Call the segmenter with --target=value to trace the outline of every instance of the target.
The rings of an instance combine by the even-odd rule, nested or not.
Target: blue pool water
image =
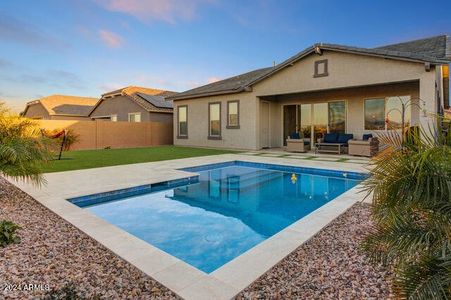
[[[144,186],[143,194],[135,193],[109,193],[102,195],[87,196],[70,200],[115,225],[143,240],[207,273],[211,272],[328,202],[360,182],[364,177],[359,173],[345,174],[334,171],[329,172],[312,169],[293,169],[270,167],[273,165],[260,165],[241,163],[233,163],[188,169],[200,174],[193,183],[171,188],[166,185]],[[187,183],[182,181],[177,184]]]

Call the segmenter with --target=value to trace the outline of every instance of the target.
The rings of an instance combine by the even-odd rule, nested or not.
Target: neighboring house
[[[429,38],[375,48],[362,48],[320,43],[312,46],[283,62],[273,67],[256,70],[180,93],[167,99],[173,100],[175,112],[174,123],[174,145],[181,145],[246,149],[258,149],[270,147],[283,147],[287,136],[296,131],[300,131],[313,142],[326,132],[345,132],[354,134],[354,138],[362,138],[363,134],[391,128],[398,128],[402,118],[397,110],[401,107],[400,100],[413,102],[407,111],[407,120],[411,125],[420,124],[427,126],[433,121],[422,110],[434,113],[440,112],[449,107],[449,64],[451,60],[450,37],[443,35]]]
[[[60,95],[52,95],[28,102],[26,105],[25,109],[21,114],[22,116],[34,119],[53,120],[90,120],[88,116],[92,109],[98,101],[97,98]]]
[[[170,91],[132,86],[131,86],[103,94],[100,100],[89,115],[92,119],[101,120],[137,122],[147,122],[152,121],[156,122],[173,123],[173,116],[172,101],[166,101],[165,97],[178,94]]]

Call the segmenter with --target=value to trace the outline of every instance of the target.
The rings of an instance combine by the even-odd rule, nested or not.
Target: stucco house
[[[100,120],[135,122],[148,122],[152,121],[156,122],[169,123],[173,123],[173,114],[172,101],[166,101],[166,97],[175,95],[178,93],[170,91],[148,88],[133,86],[129,86],[124,88],[113,91],[103,94],[99,102],[94,106],[89,115],[91,119]]]
[[[326,132],[350,133],[359,139],[364,134],[398,127],[402,118],[395,109],[401,107],[401,101],[414,103],[408,109],[406,117],[410,124],[430,125],[431,119],[424,111],[431,113],[442,113],[449,105],[449,64],[451,60],[450,36],[442,35],[433,37],[374,48],[363,48],[321,43],[313,45],[274,67],[255,70],[233,77],[183,92],[168,98],[173,101],[175,111],[174,124],[174,145],[246,149],[258,149],[284,146],[286,138],[293,132],[298,131],[313,142]]]
[[[25,109],[21,114],[22,116],[34,119],[53,120],[90,120],[88,116],[98,100],[97,98],[62,95],[52,95],[50,96],[44,97],[27,103]]]

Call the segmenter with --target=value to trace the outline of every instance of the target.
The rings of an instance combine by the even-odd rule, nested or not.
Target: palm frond
[[[395,276],[394,289],[398,297],[413,299],[445,299],[451,295],[451,265],[449,261],[451,245],[451,141],[449,135],[445,137],[435,124],[425,130],[421,128],[405,131],[390,131],[377,134],[379,138],[387,147],[373,160],[370,171],[371,176],[365,183],[365,191],[372,196],[374,227],[361,245],[373,262],[382,263],[394,269]]]

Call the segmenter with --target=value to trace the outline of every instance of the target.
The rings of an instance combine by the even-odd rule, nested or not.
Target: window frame
[[[188,105],[180,105],[178,106],[177,107],[177,138],[180,139],[187,139],[188,137]],[[185,108],[186,118],[186,134],[183,134],[183,136],[180,132],[180,108]]]
[[[231,101],[227,101],[227,123],[226,128],[229,129],[240,129],[240,101],[238,100],[229,100]],[[231,103],[236,103],[237,105],[237,125],[230,125],[229,120],[230,122],[229,114],[230,116],[230,107],[229,107]]]
[[[132,113],[128,113],[128,122],[132,123],[140,123],[142,120],[141,112],[130,112]],[[130,116],[133,115],[139,115],[139,121],[133,121],[133,122],[130,120]]]
[[[328,59],[324,59],[322,60],[318,60],[314,62],[314,73],[313,77],[315,78],[320,77],[325,77],[329,75],[328,70]],[[320,64],[324,64],[324,72],[322,73],[318,73]]]
[[[222,116],[221,118],[222,111],[222,107],[221,102],[209,102],[208,105],[208,139],[211,140],[221,140],[222,138]],[[214,105],[219,105],[219,135],[211,135],[211,106]]]

